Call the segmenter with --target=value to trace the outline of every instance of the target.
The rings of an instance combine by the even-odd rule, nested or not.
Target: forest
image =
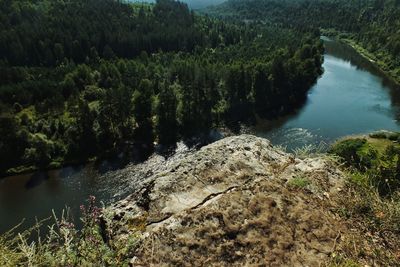
[[[206,13],[226,19],[248,21],[260,21],[264,23],[285,27],[305,29],[312,27],[322,29],[324,34],[338,37],[350,44],[377,64],[395,80],[400,84],[400,0],[356,0],[352,1],[342,0],[287,0],[283,1],[273,0],[229,0],[223,4],[209,8]]]
[[[139,148],[143,157],[149,155],[157,144],[168,148],[179,140],[208,133],[210,129],[224,126],[235,129],[239,123],[251,123],[256,116],[271,117],[289,112],[305,99],[307,91],[322,73],[323,47],[318,29],[281,28],[257,22],[229,22],[192,12],[185,3],[169,0],[159,0],[154,4],[138,4],[109,0],[65,1],[35,0],[5,0],[0,3],[0,134],[0,171],[1,175],[62,166],[66,164],[115,155],[130,145]]]

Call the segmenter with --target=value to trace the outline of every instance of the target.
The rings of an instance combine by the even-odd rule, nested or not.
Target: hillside
[[[190,8],[193,9],[202,9],[211,6],[217,5],[222,3],[226,1],[224,0],[183,0],[180,2],[187,3]],[[149,3],[154,3],[157,1],[155,0],[126,0],[129,2],[136,2],[140,3],[144,2]]]
[[[34,250],[28,250],[29,246],[18,239],[13,240],[21,245],[14,251],[11,244],[0,238],[1,265],[12,265],[16,262],[47,266],[59,265],[66,266],[79,266],[87,264],[119,266],[128,263],[133,266],[241,266],[246,265],[297,266],[398,266],[399,245],[395,225],[400,211],[391,200],[377,199],[372,190],[370,194],[353,182],[350,173],[340,168],[338,162],[334,157],[325,155],[294,156],[272,146],[268,140],[249,135],[242,135],[223,139],[191,153],[182,158],[167,160],[163,167],[152,173],[130,196],[102,210],[94,206],[94,199],[82,207],[84,228],[78,233],[66,215],[58,220],[46,242],[38,243]]]
[[[158,1],[155,5],[129,4],[112,0],[70,2],[42,0],[33,2],[25,1],[4,1],[0,3],[0,23],[2,31],[0,38],[0,136],[0,176],[51,168],[77,163],[112,157],[133,148],[139,152],[135,160],[142,160],[152,153],[155,143],[167,148],[174,145],[177,141],[207,134],[211,128],[228,127],[235,131],[240,123],[252,123],[256,116],[273,117],[290,112],[303,102],[311,86],[321,74],[323,46],[318,33],[293,29],[278,30],[259,24],[250,25],[240,22],[228,22],[196,14],[183,3],[170,0]]]
[[[395,80],[400,84],[400,33],[398,29],[400,28],[400,2],[395,0],[383,0],[379,1],[371,0],[350,1],[342,0],[321,0],[311,1],[301,0],[287,1],[265,0],[229,0],[221,5],[209,8],[206,12],[215,16],[233,19],[250,20],[252,21],[257,20],[276,25],[277,24],[286,27],[296,27],[304,29],[311,27],[324,29],[323,33],[329,35],[336,36],[349,43],[357,49],[363,54],[372,60]]]

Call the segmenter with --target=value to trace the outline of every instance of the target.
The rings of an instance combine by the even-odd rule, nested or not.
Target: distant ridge
[[[193,9],[200,9],[205,8],[209,6],[221,4],[227,0],[180,0],[180,2],[182,2],[187,3],[190,8]],[[157,1],[155,0],[127,0],[127,2],[143,2],[154,3]]]

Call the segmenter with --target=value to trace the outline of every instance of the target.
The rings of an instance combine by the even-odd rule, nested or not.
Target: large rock
[[[317,266],[326,261],[338,241],[338,234],[343,227],[329,211],[329,198],[340,190],[341,176],[335,165],[322,158],[302,160],[273,147],[268,140],[248,135],[225,138],[188,155],[185,159],[173,163],[164,171],[153,175],[145,180],[142,188],[125,199],[106,209],[105,213],[106,221],[105,226],[110,242],[123,240],[132,235],[137,235],[140,240],[132,260],[133,266],[164,265],[193,266],[234,266],[262,265]]]

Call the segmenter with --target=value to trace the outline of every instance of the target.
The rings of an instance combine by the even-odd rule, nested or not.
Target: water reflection
[[[342,60],[347,61],[358,70],[368,71],[372,74],[381,78],[381,86],[385,88],[398,88],[399,86],[390,78],[383,72],[374,64],[364,57],[358,53],[350,46],[346,44],[335,41],[331,39],[325,37],[323,38],[326,51],[326,53]]]
[[[31,175],[29,180],[26,182],[25,187],[28,189],[30,189],[37,186],[41,185],[45,180],[49,179],[49,177],[48,173],[44,172],[39,172]]]
[[[277,120],[260,120],[253,130],[255,134],[268,138],[274,143],[285,146],[290,150],[310,144],[317,145],[322,142],[329,143],[336,139],[346,135],[366,133],[376,130],[384,129],[391,130],[400,130],[398,121],[400,113],[400,88],[369,61],[357,53],[349,46],[323,37],[326,48],[325,60],[323,65],[325,72],[314,87],[310,91],[305,105],[294,113]]]
[[[111,160],[65,167],[61,169],[31,174],[8,177],[0,180],[0,233],[7,231],[26,218],[22,230],[32,226],[38,217],[39,220],[50,216],[53,209],[59,215],[66,206],[71,207],[71,214],[75,220],[75,224],[79,226],[79,206],[84,203],[91,194],[97,197],[98,205],[110,203],[124,197],[139,187],[146,178],[152,175],[154,171],[160,171],[165,168],[166,158],[184,158],[189,151],[210,142],[217,140],[222,137],[220,133],[213,130],[207,138],[193,139],[178,143],[173,151],[157,147],[157,152],[144,163],[140,163],[134,155],[140,152],[133,149],[129,153],[134,157],[122,155]]]

